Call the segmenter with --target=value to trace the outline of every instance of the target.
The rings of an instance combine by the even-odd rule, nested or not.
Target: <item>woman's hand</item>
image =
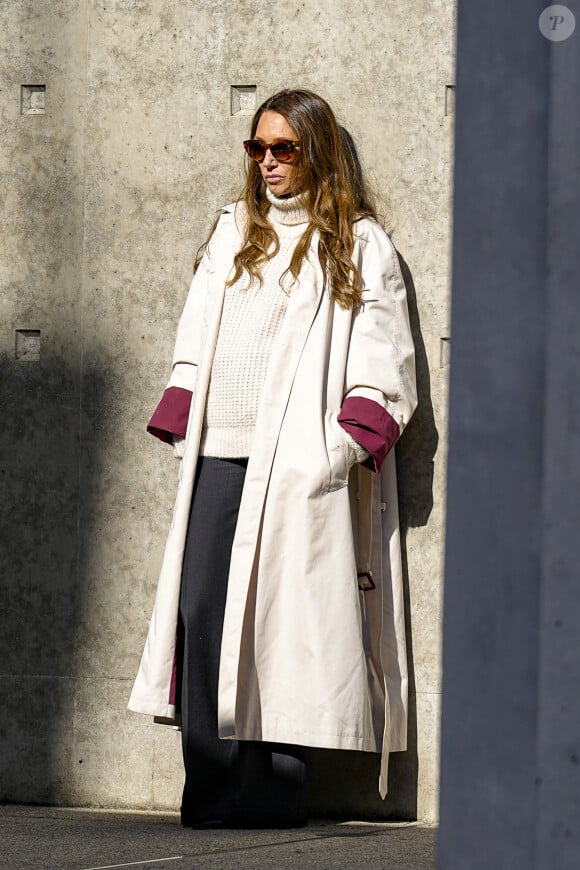
[[[182,459],[184,454],[185,446],[185,438],[181,436],[173,434],[173,454],[175,458]]]
[[[363,463],[369,458],[370,453],[361,445],[345,430],[345,434],[347,439],[349,451],[349,464],[351,468],[356,463]]]

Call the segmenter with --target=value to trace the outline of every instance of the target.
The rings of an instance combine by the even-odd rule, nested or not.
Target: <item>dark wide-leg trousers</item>
[[[186,776],[181,809],[182,825],[219,825],[247,827],[298,826],[306,823],[304,754],[302,747],[254,741],[220,740],[217,735],[217,702],[220,649],[231,551],[248,459],[225,459],[200,456],[197,467],[183,564],[180,600],[180,618],[184,641],[183,678],[181,689],[182,743]]]

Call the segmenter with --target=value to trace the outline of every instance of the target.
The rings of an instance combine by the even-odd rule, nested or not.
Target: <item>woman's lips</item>
[[[276,175],[272,175],[268,176],[267,174],[266,179],[266,181],[270,183],[276,183],[279,181],[283,180],[283,176]]]

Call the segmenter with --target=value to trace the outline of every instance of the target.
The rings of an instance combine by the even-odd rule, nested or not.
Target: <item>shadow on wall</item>
[[[418,398],[418,408],[396,447],[405,606],[405,614],[409,676],[408,745],[407,751],[394,753],[390,755],[388,794],[383,802],[378,793],[380,757],[376,754],[336,750],[308,750],[310,781],[309,808],[312,816],[342,818],[362,817],[390,820],[413,820],[417,818],[418,794],[417,721],[409,583],[406,538],[408,528],[426,526],[433,506],[434,457],[437,449],[438,439],[431,398],[429,367],[421,330],[414,283],[410,272],[401,254],[397,251],[407,292],[410,321],[415,345]]]
[[[80,612],[84,594],[85,560],[79,549],[79,513],[91,514],[90,471],[95,465],[96,456],[79,456],[79,408],[80,374],[78,364],[54,357],[36,361],[20,361],[4,357],[0,361],[0,406],[2,413],[0,444],[2,495],[0,502],[0,563],[2,567],[2,614],[0,624],[2,723],[0,730],[0,801],[49,804],[62,803],[72,776],[75,681],[75,653]],[[83,386],[94,402],[102,403],[103,386],[97,376]]]
[[[97,497],[102,465],[102,439],[91,434],[111,395],[111,381],[103,367],[81,370],[81,291],[83,268],[85,185],[85,102],[87,18],[89,3],[3,3],[0,16],[10,49],[0,64],[2,131],[0,154],[4,170],[0,201],[3,231],[0,278],[3,315],[0,324],[0,564],[2,591],[0,626],[0,801],[46,804],[65,803],[74,795],[79,762],[75,757],[75,715],[79,715],[79,658],[85,641],[80,625],[87,606],[88,567],[95,550]],[[14,330],[24,329],[22,356],[14,351]],[[27,340],[36,338],[38,346],[27,349]],[[34,102],[35,112],[21,111]]]

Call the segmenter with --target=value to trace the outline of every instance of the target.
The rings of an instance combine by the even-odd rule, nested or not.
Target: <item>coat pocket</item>
[[[346,433],[337,421],[338,410],[326,411],[324,421],[326,450],[329,468],[327,491],[332,492],[345,487],[348,483],[350,469],[354,461],[353,452],[350,447]]]

